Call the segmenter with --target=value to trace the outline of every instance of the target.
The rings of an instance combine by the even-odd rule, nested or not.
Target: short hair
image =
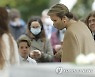
[[[17,44],[19,48],[19,43],[23,42],[27,42],[27,44],[30,48],[31,44],[31,40],[29,38],[22,35],[19,39],[18,37]]]

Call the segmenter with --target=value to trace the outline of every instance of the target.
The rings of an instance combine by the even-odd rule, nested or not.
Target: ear
[[[63,22],[65,23],[66,21],[64,18]]]
[[[66,22],[66,18],[68,17],[64,16],[62,19],[65,24]]]

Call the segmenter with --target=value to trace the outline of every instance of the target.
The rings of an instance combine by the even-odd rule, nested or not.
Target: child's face
[[[22,58],[27,58],[30,52],[29,51],[29,45],[28,47],[27,42],[20,42],[19,44],[19,48],[18,48],[19,50],[20,56],[24,57]]]

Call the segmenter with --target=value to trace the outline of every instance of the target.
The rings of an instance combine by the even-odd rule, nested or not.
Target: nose
[[[90,22],[91,26],[94,22],[92,21]]]
[[[89,21],[89,24],[92,25],[95,23],[95,19],[93,19]]]
[[[23,51],[26,51],[26,48],[23,48]]]

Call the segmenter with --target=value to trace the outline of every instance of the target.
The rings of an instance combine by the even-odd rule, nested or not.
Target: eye
[[[91,20],[94,22],[95,22],[95,19]]]
[[[53,20],[51,21],[56,22],[58,20]]]
[[[28,48],[27,46],[26,49]]]
[[[20,48],[23,49],[23,47]]]
[[[31,27],[34,28],[38,28],[35,26]]]
[[[31,26],[31,28],[39,28],[41,26],[37,25],[39,26]]]

